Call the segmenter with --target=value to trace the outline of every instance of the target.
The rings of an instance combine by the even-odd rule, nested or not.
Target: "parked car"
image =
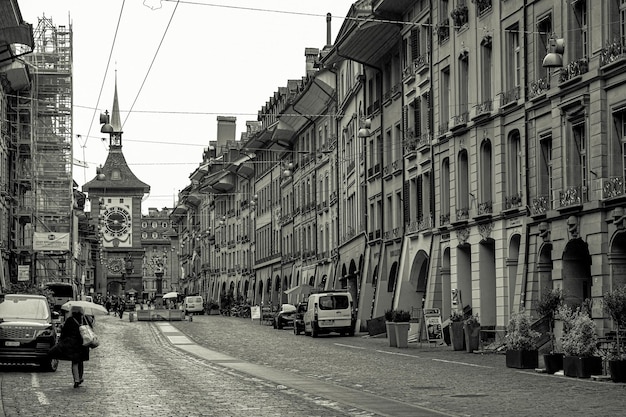
[[[306,313],[304,315],[304,334],[316,337],[320,334],[335,332],[345,335],[353,336],[355,331],[355,314],[353,302],[351,294],[346,291],[331,291],[321,293],[311,294],[308,299],[308,305]]]
[[[42,370],[49,372],[55,372],[58,366],[58,360],[49,358],[48,353],[51,347],[55,345],[58,336],[56,324],[47,298],[43,296],[30,294],[7,294],[0,297],[0,362],[7,363],[36,363],[40,365]]]
[[[307,311],[308,301],[304,301],[299,303],[296,309],[295,318],[294,316],[293,326],[294,334],[297,335],[304,332],[304,315]]]
[[[283,329],[283,327],[293,325],[293,321],[295,317],[296,310],[296,306],[289,304],[282,304],[281,309],[275,314],[273,322],[273,327],[276,329]]]

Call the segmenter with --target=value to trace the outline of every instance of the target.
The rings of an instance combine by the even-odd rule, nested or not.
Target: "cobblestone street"
[[[102,342],[85,365],[85,383],[77,389],[73,388],[69,362],[61,362],[57,373],[42,373],[27,367],[2,367],[1,382],[2,409],[5,416],[120,416],[356,416],[397,415],[390,409],[385,410],[385,400],[397,400],[398,406],[415,407],[412,415],[498,416],[529,416],[620,415],[623,411],[626,385],[547,375],[506,368],[503,355],[455,352],[449,347],[433,348],[413,342],[408,349],[389,348],[385,338],[324,336],[315,339],[294,335],[291,329],[279,330],[244,319],[216,316],[194,316],[192,322],[130,322],[109,316],[99,317],[96,328]],[[361,408],[351,403],[353,398],[365,398]],[[346,402],[335,401],[346,397]],[[328,395],[319,395],[325,389]]]

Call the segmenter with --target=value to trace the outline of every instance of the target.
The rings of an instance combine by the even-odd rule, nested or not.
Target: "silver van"
[[[308,305],[306,313],[304,315],[304,333],[313,337],[317,337],[318,335],[332,332],[336,332],[342,335],[354,336],[355,326],[355,315],[353,302],[351,294],[346,291],[333,291],[331,292],[323,292],[310,295],[308,299]]]

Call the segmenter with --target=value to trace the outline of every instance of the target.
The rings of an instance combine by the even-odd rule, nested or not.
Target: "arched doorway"
[[[591,256],[590,256],[587,243],[580,238],[576,238],[569,241],[564,249],[562,274],[565,302],[572,307],[581,305],[584,300],[591,297]]]

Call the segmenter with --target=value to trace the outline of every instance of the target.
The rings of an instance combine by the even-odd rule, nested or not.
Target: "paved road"
[[[7,416],[175,416],[366,416],[389,415],[437,415],[474,416],[530,416],[539,415],[564,416],[623,415],[626,384],[594,382],[509,369],[504,366],[504,357],[500,355],[480,355],[452,351],[450,347],[434,348],[413,344],[407,349],[390,348],[384,338],[323,336],[317,339],[294,335],[289,329],[279,330],[243,319],[214,316],[195,316],[192,322],[151,323],[122,321],[111,316],[100,317],[96,327],[103,344],[92,352],[92,360],[86,363],[85,384],[77,389],[73,389],[69,363],[63,361],[56,373],[39,373],[30,368],[0,367],[1,411]]]

